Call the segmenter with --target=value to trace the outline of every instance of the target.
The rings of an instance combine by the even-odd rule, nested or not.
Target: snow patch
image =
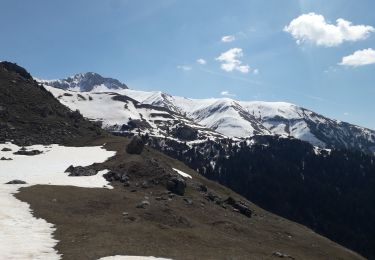
[[[44,220],[33,217],[29,205],[16,199],[13,194],[17,193],[20,187],[27,187],[36,184],[68,185],[91,188],[98,188],[108,185],[102,175],[107,171],[101,171],[97,175],[84,177],[70,177],[64,172],[70,165],[79,166],[87,166],[95,163],[99,163],[103,162],[116,153],[108,151],[101,147],[67,147],[53,144],[48,146],[38,145],[26,147],[27,150],[38,150],[44,153],[32,156],[18,155],[12,154],[22,148],[11,143],[0,144],[0,150],[7,147],[13,151],[0,151],[0,157],[11,158],[12,160],[0,161],[0,247],[0,259],[60,259],[60,256],[54,248],[57,242],[53,237],[54,226]],[[5,183],[16,179],[26,181],[28,184],[18,185]]]
[[[112,256],[104,257],[97,260],[170,260],[172,259],[163,258],[159,258],[151,256],[125,256],[115,255],[117,256]]]
[[[192,176],[178,169],[174,168],[171,168],[178,173],[180,175],[185,178],[189,178],[192,179]]]

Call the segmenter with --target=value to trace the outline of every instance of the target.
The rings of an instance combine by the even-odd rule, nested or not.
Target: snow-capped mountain
[[[279,135],[287,137],[293,137],[305,141],[322,148],[344,148],[355,149],[373,153],[375,149],[375,131],[336,120],[330,119],[312,111],[290,103],[280,102],[246,101],[238,101],[228,98],[193,99],[170,95],[158,91],[154,92],[138,91],[125,88],[110,88],[103,84],[89,84],[87,80],[84,88],[90,91],[82,91],[81,84],[77,76],[74,85],[69,85],[68,90],[78,91],[82,93],[75,93],[71,91],[66,92],[49,87],[48,88],[61,102],[71,108],[80,110],[83,115],[89,118],[102,121],[105,127],[118,131],[127,131],[128,123],[133,124],[134,120],[140,120],[147,123],[148,133],[157,136],[170,136],[169,131],[178,124],[184,124],[197,130],[205,129],[202,136],[242,138],[257,135]],[[65,84],[57,84],[63,81],[42,81],[43,84],[61,88]],[[126,104],[118,100],[126,100]],[[96,101],[90,103],[90,98]]]
[[[253,101],[247,102],[241,101],[237,101],[227,98],[195,99],[173,96],[159,92],[144,92],[127,89],[122,91],[122,93],[131,97],[142,103],[165,107],[173,111],[185,114],[189,118],[200,124],[216,131],[230,137],[248,137],[256,134],[267,135],[279,135],[293,137],[310,143],[316,146],[324,148],[342,148],[357,149],[369,152],[375,152],[375,131],[362,127],[329,118],[293,104],[284,102],[273,102]]]
[[[102,76],[96,73],[90,72],[85,73],[80,73],[70,77],[64,79],[58,80],[40,80],[41,83],[57,88],[66,90],[83,91],[91,91],[95,89],[101,89],[99,88],[114,90],[125,89],[129,88],[127,86],[116,79],[102,77]]]
[[[79,92],[54,88],[55,87],[45,86],[61,103],[67,106],[72,110],[78,110],[87,118],[93,121],[98,121],[102,123],[102,127],[113,132],[122,133],[136,133],[140,132],[157,137],[166,137],[181,141],[191,141],[206,140],[208,137],[213,138],[225,138],[225,136],[210,129],[196,123],[192,120],[178,113],[173,112],[165,108],[148,104],[141,103],[128,96],[119,94],[114,92]]]

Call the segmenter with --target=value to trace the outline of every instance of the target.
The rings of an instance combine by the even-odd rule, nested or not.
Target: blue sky
[[[133,0],[89,0],[41,1],[1,0],[0,19],[0,60],[14,61],[28,69],[35,77],[47,79],[61,78],[80,72],[92,71],[121,80],[132,88],[143,90],[159,90],[175,95],[198,98],[229,96],[242,100],[286,101],[308,108],[330,117],[375,129],[375,66],[374,62],[375,36],[375,0],[240,0],[234,1],[202,0]]]

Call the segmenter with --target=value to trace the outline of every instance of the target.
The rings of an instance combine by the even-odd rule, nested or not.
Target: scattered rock
[[[128,144],[126,149],[127,153],[132,154],[141,154],[144,148],[144,143],[140,136],[134,136],[129,144]]]
[[[234,209],[238,210],[238,212],[250,218],[252,216],[252,212],[245,204],[240,201],[237,201],[231,197],[228,197],[228,199],[224,201],[229,205],[231,205]]]
[[[186,186],[186,183],[184,179],[180,177],[172,177],[167,183],[167,189],[173,193],[177,194],[178,195],[184,195]]]
[[[97,174],[97,171],[90,167],[86,167],[80,166],[75,167],[71,165],[64,171],[70,174],[68,175],[71,176],[92,176]]]
[[[167,200],[168,199],[162,196],[158,196],[160,197],[155,197],[155,200],[159,201],[163,200]]]
[[[12,160],[14,159],[10,158],[1,157],[0,160]]]
[[[207,192],[208,190],[207,186],[202,184],[200,184],[198,188],[199,191],[203,192]]]
[[[36,150],[31,150],[27,151],[25,148],[21,148],[20,150],[14,153],[14,154],[18,155],[22,155],[31,156],[37,155],[42,153],[42,151]]]
[[[111,171],[107,173],[102,176],[109,182],[116,181],[121,181],[119,182],[124,183],[124,186],[129,186],[129,177],[125,172],[121,172]]]
[[[192,205],[193,204],[193,200],[191,199],[185,198],[183,199],[187,205]]]
[[[283,258],[295,259],[295,258],[289,255],[281,253],[282,252],[274,252],[272,255],[276,257]]]
[[[13,180],[6,183],[7,184],[28,184],[24,181],[20,180]]]
[[[213,192],[209,192],[206,197],[207,200],[212,201],[216,204],[219,205],[223,205],[223,201],[224,202],[222,198],[221,197],[217,195],[212,193]]]
[[[5,152],[12,151],[10,148],[4,147],[1,151]]]
[[[143,181],[141,187],[145,189],[148,188],[150,188],[152,185],[152,183],[148,181],[144,181],[144,183]]]
[[[142,208],[144,209],[149,206],[150,206],[150,202],[148,200],[144,200],[135,206],[138,208]]]

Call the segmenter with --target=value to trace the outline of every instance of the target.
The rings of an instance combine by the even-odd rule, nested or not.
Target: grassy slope
[[[181,163],[153,150],[148,148],[140,155],[128,155],[124,148],[128,139],[117,137],[96,139],[89,144],[106,143],[106,148],[118,151],[117,155],[102,165],[97,165],[98,168],[114,168],[120,164],[142,163],[150,158],[157,159],[163,167],[175,167],[192,175],[193,179],[189,181],[185,197],[176,196],[170,200],[155,200],[160,196],[167,196],[165,188],[160,185],[145,189],[135,185],[136,181],[140,183],[145,179],[141,172],[134,172],[131,177],[131,186],[126,188],[117,183],[114,190],[50,186],[35,186],[22,189],[17,197],[23,201],[30,203],[37,217],[41,217],[56,225],[57,229],[55,236],[60,241],[56,248],[64,255],[64,259],[96,259],[100,257],[119,254],[125,255],[148,255],[168,257],[175,259],[275,259],[274,252],[281,252],[289,255],[296,259],[364,259],[356,254],[313,232],[307,228],[267,212],[247,201],[254,213],[253,218],[248,218],[234,211],[230,208],[225,209],[205,199],[205,194],[194,189],[200,183],[207,185],[209,190],[224,198],[229,195],[241,200],[246,201],[228,189],[216,183],[207,180]],[[147,195],[152,205],[144,210],[135,207]],[[123,216],[124,211],[136,219],[132,221]],[[183,199],[191,198],[194,204],[188,205]]]

